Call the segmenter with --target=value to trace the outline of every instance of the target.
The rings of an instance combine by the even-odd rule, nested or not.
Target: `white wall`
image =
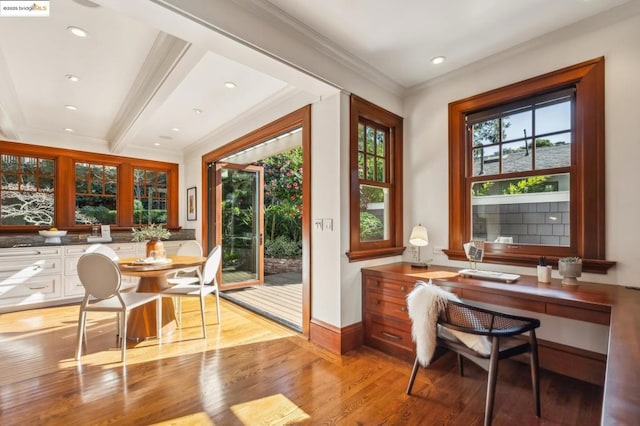
[[[639,286],[640,252],[633,246],[638,235],[636,221],[640,207],[640,192],[633,185],[636,179],[633,172],[638,166],[640,155],[640,138],[636,127],[640,89],[637,74],[640,64],[640,15],[580,36],[567,31],[548,38],[543,45],[540,41],[525,48],[520,48],[459,72],[437,84],[430,85],[407,97],[405,104],[405,223],[408,231],[410,224],[421,222],[429,228],[431,256],[437,264],[460,265],[460,262],[449,262],[444,255],[433,255],[433,247],[448,247],[448,103],[600,56],[605,56],[606,204],[607,259],[617,261],[617,265],[606,275],[584,273],[582,279],[589,281]],[[533,268],[501,268],[497,265],[491,265],[491,269],[502,269],[535,275]]]
[[[341,141],[343,137],[341,130],[344,112],[343,99],[345,95],[340,93],[312,104],[311,145],[312,170],[311,206],[312,228],[311,233],[311,269],[312,277],[311,300],[311,317],[330,324],[339,325],[341,321],[340,260],[342,254],[340,250],[340,237],[343,224],[340,213],[341,206],[340,187]],[[320,231],[315,225],[315,220],[331,219],[333,223],[333,230],[324,229]]]

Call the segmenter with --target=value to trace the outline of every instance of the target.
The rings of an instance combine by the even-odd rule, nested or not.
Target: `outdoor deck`
[[[222,297],[297,331],[302,331],[302,280],[300,271],[280,274],[266,275],[264,285],[258,286],[253,286],[242,289],[220,292]],[[241,281],[238,279],[230,279],[234,281]]]

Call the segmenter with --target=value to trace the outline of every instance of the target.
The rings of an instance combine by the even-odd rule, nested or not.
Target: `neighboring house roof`
[[[569,166],[571,163],[571,144],[561,144],[536,148],[536,162],[535,169],[538,170]],[[525,149],[505,154],[503,160],[503,172],[509,172],[533,170],[532,160],[533,156],[530,148],[528,155]],[[494,175],[499,173],[499,159],[489,159],[485,158],[483,171],[482,175]],[[477,173],[481,163],[477,159],[474,163],[474,169]]]

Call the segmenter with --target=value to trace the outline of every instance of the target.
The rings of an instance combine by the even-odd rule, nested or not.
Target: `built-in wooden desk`
[[[602,411],[602,425],[638,424],[640,417],[640,290],[620,286],[582,282],[577,286],[565,287],[555,278],[548,284],[538,283],[535,276],[521,276],[516,283],[509,284],[461,277],[456,274],[457,268],[434,266],[426,270],[411,268],[410,263],[395,263],[362,269],[364,343],[403,358],[412,358],[415,350],[410,337],[410,324],[404,299],[416,280],[428,280],[429,276],[434,276],[433,282],[454,292],[462,298],[610,326],[608,355],[604,356],[543,341],[540,346],[541,366],[595,383],[604,383],[604,395]]]

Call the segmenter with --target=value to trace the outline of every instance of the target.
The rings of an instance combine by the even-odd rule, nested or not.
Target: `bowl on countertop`
[[[45,237],[45,243],[61,243],[61,237],[66,235],[68,231],[64,230],[51,231],[49,230],[40,230],[38,234],[44,237]]]

